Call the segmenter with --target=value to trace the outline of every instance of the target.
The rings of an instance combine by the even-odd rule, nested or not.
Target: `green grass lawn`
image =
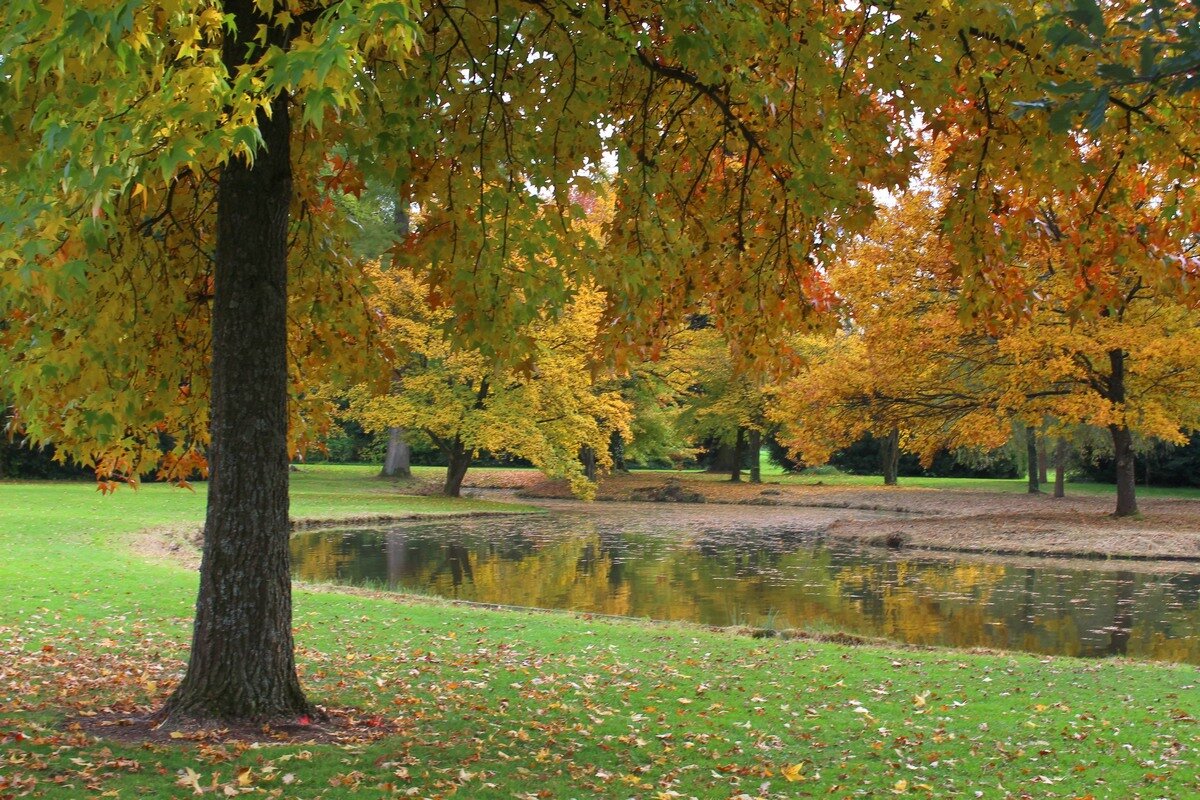
[[[791,474],[770,462],[763,456],[762,480],[790,485],[809,485],[883,487],[882,477],[878,475],[854,475],[843,473],[834,468],[824,467]],[[1024,493],[1029,489],[1027,479],[912,477],[900,476],[899,487]],[[1138,484],[1136,492],[1141,497],[1200,499],[1200,488],[1184,487],[1146,487]],[[1115,495],[1115,484],[1070,481],[1066,485],[1066,494]],[[728,479],[727,473],[709,473],[702,470],[635,470],[635,473],[649,472],[675,475],[687,479],[720,481]],[[1041,486],[1043,492],[1053,491],[1053,474],[1051,480]],[[742,476],[747,479],[748,471]]]
[[[102,742],[63,727],[65,717],[158,703],[178,675],[185,655],[197,576],[171,563],[149,560],[129,548],[135,532],[151,525],[197,522],[202,518],[204,495],[154,485],[104,498],[88,483],[6,483],[0,489],[0,797],[257,797],[664,798],[798,797],[1177,798],[1200,797],[1200,671],[1193,667],[829,645],[800,641],[757,641],[685,626],[649,626],[572,616],[478,610],[435,601],[300,590],[296,597],[296,631],[303,680],[316,701],[398,725],[398,732],[375,741],[336,746],[181,742],[171,746],[128,747]],[[406,497],[367,467],[306,467],[293,481],[293,516],[316,516],[496,510],[498,503]]]

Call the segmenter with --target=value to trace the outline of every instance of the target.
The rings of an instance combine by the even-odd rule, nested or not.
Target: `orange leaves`
[[[327,192],[334,191],[361,197],[363,192],[366,188],[364,177],[359,169],[350,161],[339,155],[333,155],[328,161],[330,173],[321,177],[320,181]]]
[[[207,460],[201,451],[193,450],[188,450],[180,454],[168,453],[161,458],[157,475],[160,480],[164,480],[184,488],[190,488],[188,480],[195,475],[205,478],[208,474]]]

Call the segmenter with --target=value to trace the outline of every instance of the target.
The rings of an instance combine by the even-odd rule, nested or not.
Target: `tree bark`
[[[412,478],[410,461],[411,455],[411,449],[406,439],[405,430],[399,427],[390,427],[389,432],[389,441],[381,476],[389,478]]]
[[[1115,516],[1122,517],[1138,514],[1135,483],[1135,463],[1132,434],[1125,425],[1110,425],[1109,430],[1113,442],[1116,471],[1117,500]]]
[[[749,432],[750,464],[750,482],[756,484],[762,484],[761,473],[761,431],[753,427]]]
[[[1025,430],[1025,459],[1028,463],[1027,473],[1030,478],[1030,494],[1042,494],[1042,486],[1038,481],[1038,430],[1031,425],[1026,425]]]
[[[585,477],[590,481],[594,482],[597,476],[596,453],[592,447],[586,445],[581,447],[579,455]]]
[[[1132,433],[1125,424],[1113,424],[1108,427],[1113,441],[1116,472],[1117,498],[1115,516],[1121,517],[1134,515],[1138,513],[1136,498],[1136,480]],[[1108,381],[1108,399],[1115,404],[1124,405],[1126,397],[1125,380],[1125,354],[1120,348],[1109,351],[1110,367],[1110,375]]]
[[[381,477],[407,479],[412,477],[411,466],[411,451],[404,429],[400,427],[390,427],[388,446],[383,467],[381,471]],[[397,196],[394,211],[394,228],[397,239],[402,242],[407,238],[410,232],[410,221],[404,200]],[[392,392],[396,393],[402,390],[402,374],[396,370],[393,374]]]
[[[745,429],[739,426],[737,432],[734,446],[733,459],[733,464],[731,470],[730,481],[736,483],[741,482],[741,474],[744,457]]]
[[[1049,457],[1047,439],[1045,435],[1039,435],[1037,441],[1037,455],[1038,475],[1040,484],[1044,484],[1048,483]]]
[[[880,450],[881,464],[885,485],[893,486],[898,484],[899,442],[899,432],[898,428],[893,427],[886,438],[880,439]]]
[[[287,255],[292,181],[288,97],[274,98],[269,116],[260,111],[257,119],[264,143],[252,166],[236,157],[223,167],[218,180],[212,328],[211,439],[206,523],[191,653],[186,675],[160,713],[168,720],[291,720],[313,712],[302,691],[295,669],[292,621],[288,503]],[[256,12],[254,0],[229,0],[224,9],[235,17],[237,36],[227,34],[222,57],[232,74],[245,59],[245,45],[266,20]],[[286,47],[286,35],[272,26],[269,43]]]
[[[443,490],[444,495],[450,497],[460,497],[462,484],[472,460],[471,455],[457,436],[449,445],[443,448],[448,460],[447,472]]]
[[[1036,429],[1030,425],[1026,425],[1026,445],[1028,468],[1028,494],[1040,494],[1038,455],[1038,437]]]
[[[613,464],[613,471],[619,473],[629,473],[625,457],[625,444],[620,433],[614,430],[610,437],[609,451]]]
[[[1065,497],[1065,474],[1067,455],[1067,442],[1061,437],[1056,440],[1054,463],[1055,474],[1053,495],[1056,499]]]

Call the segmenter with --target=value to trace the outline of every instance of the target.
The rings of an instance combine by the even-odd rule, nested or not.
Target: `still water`
[[[957,647],[988,647],[1077,656],[1120,655],[1200,664],[1200,564],[1182,564],[1178,571],[1162,572],[1136,566],[1120,570],[1083,560],[1015,563],[966,557],[949,558],[855,547],[822,540],[818,531],[833,518],[828,510],[602,503],[536,515],[425,520],[371,529],[307,531],[291,539],[295,576],[305,580],[367,584],[473,601],[725,625],[841,631],[911,643]],[[835,516],[865,518],[872,512],[838,511]]]

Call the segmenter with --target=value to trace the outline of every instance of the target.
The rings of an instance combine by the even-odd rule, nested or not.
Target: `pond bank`
[[[604,501],[636,501],[665,487],[680,486],[684,495],[697,494],[707,503],[744,505],[747,519],[753,519],[754,508],[783,506],[892,512],[908,515],[903,519],[833,519],[824,533],[828,537],[863,545],[1002,555],[1172,561],[1200,564],[1200,500],[1148,498],[1140,501],[1143,514],[1134,518],[1113,518],[1110,496],[1079,495],[1058,499],[1045,495],[1004,494],[980,491],[897,487],[865,487],[732,483],[699,476],[642,473],[606,477],[600,481],[596,499]],[[569,499],[567,485],[530,471],[490,470],[468,475],[470,489],[508,489],[524,500]]]

